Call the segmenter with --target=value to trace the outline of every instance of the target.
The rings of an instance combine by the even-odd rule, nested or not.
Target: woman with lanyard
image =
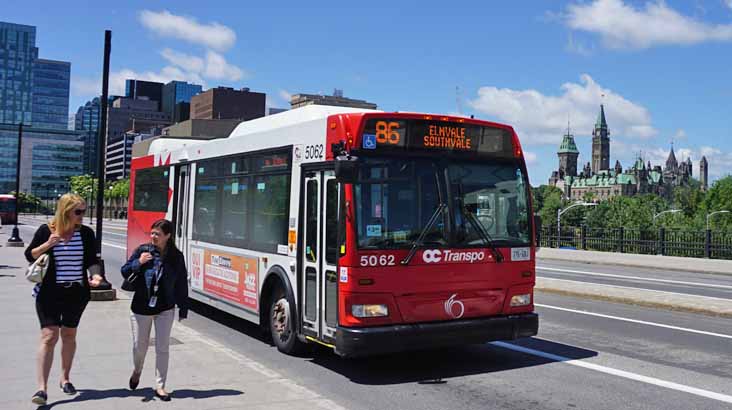
[[[175,246],[172,233],[174,228],[170,221],[162,219],[155,222],[151,227],[151,243],[139,246],[121,269],[122,276],[134,287],[134,294],[131,305],[131,321],[133,341],[133,357],[134,369],[129,381],[129,386],[133,391],[138,386],[149,342],[152,325],[155,325],[156,379],[155,396],[164,401],[170,401],[170,395],[165,391],[168,369],[170,336],[174,320],[174,306],[179,305],[179,321],[187,318],[188,300],[187,271],[183,254]]]
[[[76,389],[70,381],[70,372],[76,349],[76,341],[77,329],[82,315],[90,299],[90,286],[97,287],[103,281],[95,244],[95,235],[91,228],[82,225],[87,203],[77,194],[68,193],[61,196],[57,204],[55,215],[48,224],[41,225],[36,231],[31,242],[25,251],[25,256],[29,262],[33,262],[45,253],[49,255],[48,269],[40,284],[36,285],[33,291],[35,298],[35,305],[41,328],[40,345],[37,358],[38,390],[32,397],[32,403],[45,406],[47,399],[47,384],[53,360],[55,346],[60,336],[62,342],[61,353],[61,371],[60,386],[63,392],[69,395],[76,395]],[[92,279],[88,278],[87,271],[92,274]]]

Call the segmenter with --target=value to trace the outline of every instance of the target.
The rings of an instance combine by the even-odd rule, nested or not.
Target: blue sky
[[[331,94],[334,88],[344,89],[345,96],[373,101],[386,110],[473,114],[478,118],[507,123],[516,127],[527,154],[532,185],[544,184],[558,163],[556,153],[569,118],[584,163],[590,160],[590,134],[601,102],[605,104],[611,135],[611,165],[618,158],[626,168],[639,153],[654,164],[665,161],[672,139],[678,159],[692,157],[696,177],[700,155],[707,155],[712,180],[732,172],[732,0],[660,1],[594,0],[502,2],[470,1],[441,2],[372,1],[358,5],[347,2],[289,2],[189,1],[57,2],[5,0],[0,20],[37,26],[37,42],[41,57],[72,62],[71,112],[100,91],[104,29],[113,30],[111,93],[123,93],[124,78],[194,81],[208,87],[220,85],[244,87],[267,93],[269,106],[287,107],[288,96],[299,92]]]

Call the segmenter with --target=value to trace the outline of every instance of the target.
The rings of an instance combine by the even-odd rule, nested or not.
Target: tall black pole
[[[104,267],[104,263],[102,258],[103,208],[105,173],[105,161],[107,122],[108,88],[111,45],[111,30],[105,30],[102,96],[97,143],[97,153],[98,161],[97,175],[98,181],[96,206],[97,210],[96,237],[97,255],[99,258],[103,277],[105,276]],[[98,288],[112,288],[106,281]]]
[[[20,182],[21,160],[22,131],[23,127],[23,122],[21,121],[18,127],[18,138],[17,155],[16,170],[15,207],[15,224],[10,237],[7,242],[7,246],[14,247],[22,247],[25,245],[19,235],[19,231],[17,226],[20,206]]]

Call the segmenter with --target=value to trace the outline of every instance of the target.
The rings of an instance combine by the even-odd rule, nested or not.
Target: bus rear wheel
[[[272,339],[278,350],[286,354],[296,354],[301,350],[302,344],[298,339],[296,332],[296,320],[292,306],[285,293],[282,289],[277,289],[272,297],[269,309],[269,326]]]

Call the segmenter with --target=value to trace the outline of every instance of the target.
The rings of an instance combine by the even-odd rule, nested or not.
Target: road
[[[185,324],[203,335],[259,362],[346,408],[363,409],[715,409],[732,409],[732,329],[728,319],[539,293],[535,298],[540,319],[540,335],[511,343],[498,343],[393,355],[357,360],[344,360],[317,346],[301,357],[284,356],[263,340],[257,327],[226,314],[212,313],[200,306]],[[539,276],[564,275],[560,278],[730,298],[730,277],[688,272],[659,272],[654,270],[540,261]],[[121,279],[118,273],[124,258],[124,226],[105,226],[104,252],[109,280],[117,287]],[[34,227],[21,225],[21,236],[29,242]],[[601,273],[615,276],[603,276],[577,272]],[[656,280],[688,282],[694,285]]]

